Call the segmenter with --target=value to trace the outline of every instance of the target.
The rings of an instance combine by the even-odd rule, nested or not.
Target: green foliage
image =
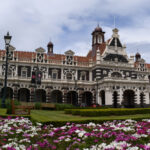
[[[107,121],[121,120],[125,120],[128,118],[115,118],[117,119],[111,118],[106,118],[102,120],[98,119],[88,119],[84,120],[80,119],[76,120],[72,120],[66,121],[67,120],[61,121],[63,120],[51,121],[43,121],[42,123],[42,121],[40,122],[44,125],[48,125],[51,124],[55,126],[53,127],[58,127],[66,125],[66,123],[70,122],[68,123],[81,124],[86,124],[90,122],[98,124],[101,124]],[[133,117],[130,118],[129,116],[129,119],[133,119],[137,121],[141,121],[143,119],[149,119],[150,117],[141,117],[133,118],[135,117],[131,118]],[[35,119],[34,122],[36,122]]]
[[[34,108],[37,109],[41,109],[41,102],[36,102]]]
[[[12,112],[11,100],[10,99],[6,99],[5,103],[7,110],[7,114],[11,114]],[[17,105],[15,106],[20,105],[20,102],[16,100],[12,100],[14,101],[14,105]]]
[[[67,114],[77,115],[84,116],[92,117],[97,116],[110,116],[115,115],[117,116],[135,114],[149,114],[150,112],[150,108],[135,108],[131,109],[123,108],[113,109],[115,108],[112,108],[108,109],[66,109],[65,112]]]
[[[59,110],[71,109],[76,108],[76,107],[70,104],[65,104],[55,103],[55,109],[61,111]]]

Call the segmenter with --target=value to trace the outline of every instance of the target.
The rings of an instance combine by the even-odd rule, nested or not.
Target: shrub
[[[55,109],[58,110],[71,109],[75,108],[77,107],[70,104],[65,104],[55,103]]]
[[[34,108],[37,109],[41,109],[41,102],[36,102]]]
[[[120,108],[116,109],[112,108],[113,109],[109,108],[111,109],[66,109],[65,112],[67,114],[78,115],[91,117],[98,116],[106,116],[117,115],[115,116],[127,115],[134,114],[132,115],[137,114],[146,114],[150,113],[150,108],[131,108],[133,109],[125,108]]]
[[[12,110],[11,101],[10,99],[6,99],[5,103],[7,110],[7,114],[12,114]],[[14,105],[17,105],[15,106],[20,105],[20,102],[17,100],[12,100],[14,101]]]

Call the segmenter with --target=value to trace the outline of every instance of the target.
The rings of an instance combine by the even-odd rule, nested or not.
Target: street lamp
[[[8,59],[9,49],[10,43],[12,36],[9,35],[9,33],[8,31],[6,36],[4,36],[5,43],[6,53],[5,71],[5,76],[4,87],[4,91],[2,101],[2,108],[5,108],[5,101],[6,97],[7,83],[7,79],[8,65]]]

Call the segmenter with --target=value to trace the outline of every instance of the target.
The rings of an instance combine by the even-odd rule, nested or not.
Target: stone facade
[[[96,103],[100,105],[110,105],[114,107],[144,107],[150,104],[150,85],[149,81],[150,73],[150,64],[147,64],[144,59],[143,60],[138,52],[135,56],[128,57],[126,53],[126,46],[121,43],[118,33],[118,29],[114,28],[112,36],[109,40],[105,41],[105,33],[98,25],[92,33],[92,48],[85,57],[78,56],[71,50],[66,51],[64,55],[60,54],[55,54],[53,51],[53,43],[49,42],[47,46],[48,47],[47,54],[43,48],[38,48],[33,52],[18,51],[12,46],[10,47],[9,56],[8,76],[7,93],[7,97],[20,100],[20,101],[33,102],[40,101],[50,103],[69,103],[75,105],[91,106],[91,105]],[[5,50],[0,50],[0,96],[3,97],[3,91],[5,67]],[[32,72],[38,69],[42,72],[42,81],[41,85],[31,83]]]

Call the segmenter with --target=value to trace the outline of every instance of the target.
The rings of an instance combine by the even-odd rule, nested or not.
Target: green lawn
[[[0,116],[5,116],[6,114],[6,109],[0,108]]]
[[[150,114],[139,114],[135,115],[119,116],[109,116],[93,117],[88,117],[74,116],[69,114],[65,114],[64,111],[58,111],[42,110],[32,110],[31,113],[31,117],[34,121],[41,122],[58,121],[69,121],[86,120],[108,120],[112,119],[110,120],[123,119],[131,119],[150,118]],[[1,109],[0,107],[0,116],[9,116],[6,113],[6,109]]]
[[[127,119],[132,118],[130,119],[143,118],[150,118],[150,114],[139,114],[135,115],[119,116],[112,116],[92,117],[88,117],[74,116],[69,114],[65,114],[64,111],[54,111],[38,110],[32,110],[31,113],[31,118],[32,118],[37,121],[40,122],[57,121],[67,121],[84,120],[104,120],[111,119],[115,120],[116,119]]]

